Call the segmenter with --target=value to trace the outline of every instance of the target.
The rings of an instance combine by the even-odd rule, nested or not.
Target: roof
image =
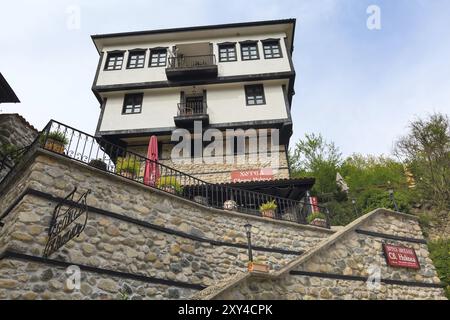
[[[1,73],[0,74],[0,103],[16,103],[20,102],[20,101],[13,90],[8,83]]]
[[[224,185],[235,188],[239,188],[272,195],[284,198],[295,200],[299,200],[303,198],[308,190],[312,188],[315,182],[315,178],[295,178],[291,179],[276,179],[272,180],[252,181],[229,183],[221,183]]]
[[[27,121],[24,117],[17,113],[4,113],[0,114],[0,122],[2,118],[13,117],[15,117],[27,127],[29,128],[37,133],[40,131],[37,129]]]
[[[210,30],[219,29],[227,29],[249,27],[256,27],[274,25],[292,24],[292,33],[290,37],[289,37],[291,52],[293,51],[293,43],[296,20],[294,17],[290,19],[268,20],[248,22],[224,24],[208,25],[188,27],[161,29],[151,30],[137,31],[91,35],[91,37],[94,42],[98,51],[100,52],[98,40],[102,40],[114,38],[133,37],[154,35],[175,33],[186,32],[190,32]]]

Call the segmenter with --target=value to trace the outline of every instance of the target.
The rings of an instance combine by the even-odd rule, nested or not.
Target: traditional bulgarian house
[[[224,184],[299,200],[311,186],[315,179],[290,179],[288,160],[289,141],[292,134],[291,106],[294,93],[295,73],[292,58],[295,24],[295,19],[268,21],[96,35],[91,36],[100,56],[92,90],[101,104],[101,112],[96,132],[97,136],[141,155],[146,156],[150,137],[154,135],[158,138],[159,162],[208,182]],[[185,161],[176,161],[178,153],[174,154],[176,146],[186,131],[192,134],[189,144],[192,148],[186,159],[186,151],[180,153]],[[219,142],[220,153],[217,148],[212,153],[208,145],[212,141]],[[257,137],[257,146],[253,143],[253,134]],[[266,144],[268,152],[261,151]],[[213,135],[206,132],[214,128]],[[243,146],[239,147],[239,141],[243,142]],[[230,138],[230,131],[235,135]]]

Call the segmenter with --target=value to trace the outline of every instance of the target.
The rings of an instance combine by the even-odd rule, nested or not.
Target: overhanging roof
[[[189,32],[195,32],[199,33],[203,31],[223,29],[233,29],[270,26],[281,25],[289,25],[288,36],[288,43],[290,51],[293,52],[293,42],[295,29],[296,19],[281,19],[277,20],[271,20],[248,22],[240,23],[222,24],[210,25],[187,27],[164,29],[150,30],[138,31],[90,35],[96,47],[98,52],[102,51],[103,46],[109,42],[107,41],[113,39],[126,38],[135,37],[136,39],[159,35],[165,35],[169,36],[169,34]]]
[[[301,200],[305,196],[306,192],[312,188],[315,182],[315,178],[296,178],[294,179],[281,179],[258,181],[239,182],[233,183],[226,183],[222,184],[230,187],[243,189],[262,193],[280,197],[288,199],[297,200]]]
[[[13,90],[8,83],[1,73],[0,74],[0,103],[19,103],[20,101]]]

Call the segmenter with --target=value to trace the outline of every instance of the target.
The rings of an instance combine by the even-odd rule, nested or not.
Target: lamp
[[[248,223],[244,225],[244,227],[246,231],[248,246],[248,253],[249,261],[252,262],[253,262],[252,248],[251,243],[251,231],[252,225]]]
[[[389,189],[388,192],[389,192],[389,196],[392,201],[394,205],[395,211],[399,212],[398,206],[395,200],[394,194],[394,190],[393,189]]]

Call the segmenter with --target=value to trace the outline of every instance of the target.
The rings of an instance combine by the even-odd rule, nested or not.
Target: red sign
[[[420,269],[420,265],[414,249],[400,246],[389,245],[387,244],[383,244],[383,247],[386,259],[388,265],[394,267],[399,267],[416,269]]]
[[[320,212],[318,205],[318,198],[316,197],[310,197],[311,206],[312,210],[312,213]]]
[[[234,182],[257,181],[268,180],[273,180],[273,170],[270,168],[262,168],[264,169],[249,170],[235,171],[231,172],[231,181]]]

